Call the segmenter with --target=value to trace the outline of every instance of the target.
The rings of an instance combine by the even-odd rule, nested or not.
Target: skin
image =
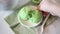
[[[55,16],[56,16],[60,17],[60,5],[59,4],[55,4],[50,1],[52,0],[42,0],[42,1],[39,6],[41,7],[39,9],[50,13]]]

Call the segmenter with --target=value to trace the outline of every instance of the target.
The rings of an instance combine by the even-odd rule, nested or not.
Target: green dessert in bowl
[[[31,0],[35,5],[39,5],[42,0]]]
[[[36,26],[41,23],[42,19],[43,19],[42,12],[32,8],[31,6],[26,6],[22,8],[21,9],[19,12],[17,18],[18,16],[18,21],[23,25],[27,27],[32,27]]]

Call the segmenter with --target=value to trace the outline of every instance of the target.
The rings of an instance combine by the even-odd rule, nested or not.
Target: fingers
[[[39,9],[44,11],[47,12],[48,12],[55,16],[59,16],[60,18],[60,5],[57,5],[51,2],[51,0],[42,0],[42,1],[39,6],[41,7]]]
[[[55,16],[55,13],[52,11],[56,11],[55,10],[54,6],[55,7],[51,2],[48,1],[50,0],[43,0],[40,4],[40,10],[44,10],[42,11],[48,12]]]
[[[50,4],[49,5],[49,1],[45,0],[47,1],[43,0],[40,4],[40,9],[44,11],[47,11],[48,13],[48,8]]]

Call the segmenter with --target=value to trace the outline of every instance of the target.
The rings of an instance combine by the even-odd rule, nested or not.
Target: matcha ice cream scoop
[[[33,3],[38,5],[41,1],[42,0],[31,0]]]
[[[32,23],[37,23],[42,20],[43,17],[41,11],[35,10],[37,9],[32,9],[31,7],[28,6],[21,8],[21,10],[20,10],[18,15],[20,16],[18,17],[24,20],[28,21]]]

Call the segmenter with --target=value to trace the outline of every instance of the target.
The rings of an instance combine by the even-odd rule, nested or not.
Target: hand
[[[60,18],[60,5],[55,4],[50,1],[52,0],[42,0],[42,1],[39,6],[40,6],[40,10],[42,10],[50,13],[55,16],[59,16]]]

